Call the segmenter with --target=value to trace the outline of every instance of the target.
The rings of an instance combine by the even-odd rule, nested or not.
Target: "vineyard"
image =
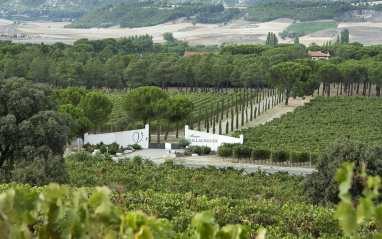
[[[214,93],[210,92],[196,93],[170,93],[173,94],[183,94],[192,101],[194,105],[194,109],[190,117],[186,120],[180,123],[177,127],[182,127],[187,124],[190,125],[190,129],[206,130],[207,126],[206,122],[208,117],[208,128],[211,127],[211,132],[215,120],[215,125],[217,125],[220,120],[227,120],[235,116],[240,113],[247,112],[244,118],[250,118],[250,107],[254,108],[261,101],[275,95],[275,90],[265,89],[257,92],[253,91]],[[103,93],[113,102],[113,110],[109,117],[109,121],[102,127],[103,131],[118,131],[123,129],[115,128],[118,121],[127,117],[122,107],[123,98],[127,93],[123,91],[111,91]],[[151,123],[151,129],[156,132],[157,124],[155,118]],[[258,109],[258,111],[252,113],[252,118],[261,112],[267,109]],[[135,128],[143,128],[142,122],[135,122]],[[176,125],[172,125],[172,130],[176,129]],[[268,109],[271,106],[267,106]]]
[[[4,214],[0,228],[0,235],[7,236],[11,232],[15,235],[25,234],[25,238],[34,238],[29,228],[33,225],[33,235],[58,238],[90,236],[94,238],[113,238],[136,235],[136,238],[247,238],[261,228],[266,228],[266,238],[352,238],[343,236],[339,224],[333,217],[334,210],[329,208],[304,204],[298,185],[304,177],[300,176],[290,176],[284,172],[271,175],[261,172],[246,174],[232,168],[220,169],[213,167],[191,169],[168,162],[157,166],[148,160],[136,158],[116,162],[100,161],[96,157],[86,156],[82,153],[72,156],[66,160],[72,183],[70,187],[54,185],[39,187],[32,187],[28,185],[4,184],[0,186],[0,200]],[[372,238],[374,227],[372,220],[367,220],[352,236],[358,238]],[[112,190],[102,187],[93,188],[93,185],[109,185]],[[141,209],[144,213],[135,212]],[[157,219],[153,215],[161,219]]]
[[[363,142],[369,146],[382,143],[382,137],[380,133],[382,112],[382,98],[346,97],[316,97],[302,107],[297,107],[293,113],[288,113],[263,125],[235,132],[236,135],[243,134],[245,140],[244,145],[238,153],[241,158],[251,158],[252,153],[252,159],[268,159],[272,153],[274,158],[279,158],[275,162],[289,161],[292,154],[304,157],[303,161],[309,161],[310,154],[316,156],[320,154],[325,154],[329,143],[339,138],[349,138]],[[261,154],[266,156],[261,158]]]

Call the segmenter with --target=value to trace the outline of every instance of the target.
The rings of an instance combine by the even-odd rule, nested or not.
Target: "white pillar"
[[[244,141],[244,139],[243,135],[240,135],[240,141],[242,145]]]

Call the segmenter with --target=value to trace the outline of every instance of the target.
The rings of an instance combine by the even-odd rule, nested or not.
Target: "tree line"
[[[371,87],[375,84],[378,96],[381,86],[380,81],[382,54],[382,46],[369,46],[365,47],[359,43],[354,43],[318,46],[314,44],[305,49],[301,44],[277,44],[272,46],[254,45],[230,45],[221,49],[221,53],[217,55],[211,53],[186,57],[180,55],[187,49],[185,43],[176,41],[161,45],[153,43],[149,35],[139,37],[90,41],[86,39],[79,40],[72,46],[61,43],[56,43],[52,45],[38,44],[16,44],[4,41],[0,43],[0,70],[2,78],[21,77],[37,83],[47,83],[56,88],[65,88],[71,86],[85,87],[88,89],[101,88],[124,89],[128,90],[143,86],[157,86],[165,89],[173,85],[184,91],[201,92],[209,91],[218,92],[230,87],[240,90],[244,88],[262,87],[269,84],[266,75],[272,67],[279,64],[293,61],[297,64],[308,66],[312,74],[320,82],[325,83],[325,91],[330,91],[330,83],[337,83],[341,85],[340,95],[344,91],[351,95],[353,90],[357,91],[361,89],[364,94],[369,94]],[[327,52],[332,56],[329,60],[310,61],[307,50]],[[172,53],[160,53],[170,51]]]

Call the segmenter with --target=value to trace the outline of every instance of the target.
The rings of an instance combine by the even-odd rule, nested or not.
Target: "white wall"
[[[118,132],[102,134],[89,135],[87,132],[84,136],[84,143],[96,144],[101,142],[101,141],[106,144],[110,144],[114,142],[116,142],[120,145],[124,147],[137,143],[138,144],[143,148],[145,149],[149,148],[149,126],[150,125],[146,124],[145,129],[134,130]]]
[[[185,127],[185,138],[191,141],[191,145],[203,146],[207,146],[211,148],[211,150],[212,150],[216,151],[218,147],[219,146],[223,143],[238,143],[243,144],[243,135],[240,135],[240,138],[236,138],[228,136],[221,135],[203,132],[198,131],[194,130],[189,130],[189,126],[187,124]]]

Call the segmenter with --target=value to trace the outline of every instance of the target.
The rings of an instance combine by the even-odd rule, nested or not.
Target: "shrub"
[[[117,153],[119,146],[120,145],[115,142],[111,143],[113,144],[108,145],[108,153],[112,155],[115,155]]]
[[[105,144],[102,144],[102,146],[101,144],[99,148],[100,152],[100,153],[104,154],[107,153],[107,148]]]
[[[142,165],[144,160],[142,156],[141,155],[137,155],[133,157],[132,162],[134,164],[138,165]]]
[[[207,146],[201,146],[201,150],[202,154],[210,154],[211,150],[211,148]]]
[[[137,150],[141,150],[142,148],[139,144],[135,143],[137,144],[129,145],[132,149]]]
[[[289,152],[288,152],[284,150],[278,150],[280,151],[276,151],[272,153],[272,161],[275,162],[285,162],[289,160]]]
[[[185,148],[185,147],[190,145],[191,143],[191,141],[183,137],[181,138],[179,138],[178,143],[179,147]]]
[[[96,144],[95,147],[96,149],[100,149],[101,146],[106,144],[102,143],[104,142],[102,140],[101,142]]]
[[[218,149],[218,156],[221,157],[225,158],[228,157],[232,157],[233,155],[233,151],[231,147],[229,147],[222,145],[223,146],[219,146]]]
[[[245,158],[251,158],[252,148],[248,147],[249,146],[240,145],[236,145],[233,149],[233,154],[234,158],[240,159]]]
[[[93,156],[87,152],[81,151],[83,152],[78,152],[71,155],[66,158],[67,159],[77,161],[89,161],[93,160]]]
[[[291,162],[294,163],[300,163],[309,162],[310,160],[310,154],[306,152],[293,152],[290,154]]]
[[[70,177],[65,166],[65,161],[62,157],[58,156],[48,155],[46,159],[40,157],[36,157],[32,160],[23,159],[17,163],[15,168],[11,172],[12,177],[11,180],[18,183],[29,184],[33,186],[41,186],[49,184],[50,182],[54,182],[62,184],[66,184],[70,183]]]
[[[362,162],[366,162],[366,173],[369,175],[382,175],[382,146],[376,146],[368,148],[362,143],[358,141],[347,139],[338,140],[329,145],[327,155],[320,156],[315,171],[311,174],[307,175],[301,185],[305,198],[305,202],[312,204],[320,204],[325,205],[336,204],[340,201],[338,197],[338,184],[335,180],[336,169],[340,167],[342,163],[346,161],[355,163],[356,168],[355,171],[360,171],[362,166]],[[362,195],[363,187],[360,181],[354,179],[350,192],[352,198],[356,198]],[[378,200],[382,201],[380,197]]]
[[[201,155],[202,151],[201,147],[199,146],[191,146],[187,148],[188,150],[195,154]]]
[[[115,155],[117,152],[118,150],[119,149],[114,146],[116,145],[112,145],[108,146],[108,153],[112,155]]]
[[[267,149],[256,148],[252,150],[251,156],[253,160],[266,160],[270,159],[271,153],[272,152],[268,149]]]

